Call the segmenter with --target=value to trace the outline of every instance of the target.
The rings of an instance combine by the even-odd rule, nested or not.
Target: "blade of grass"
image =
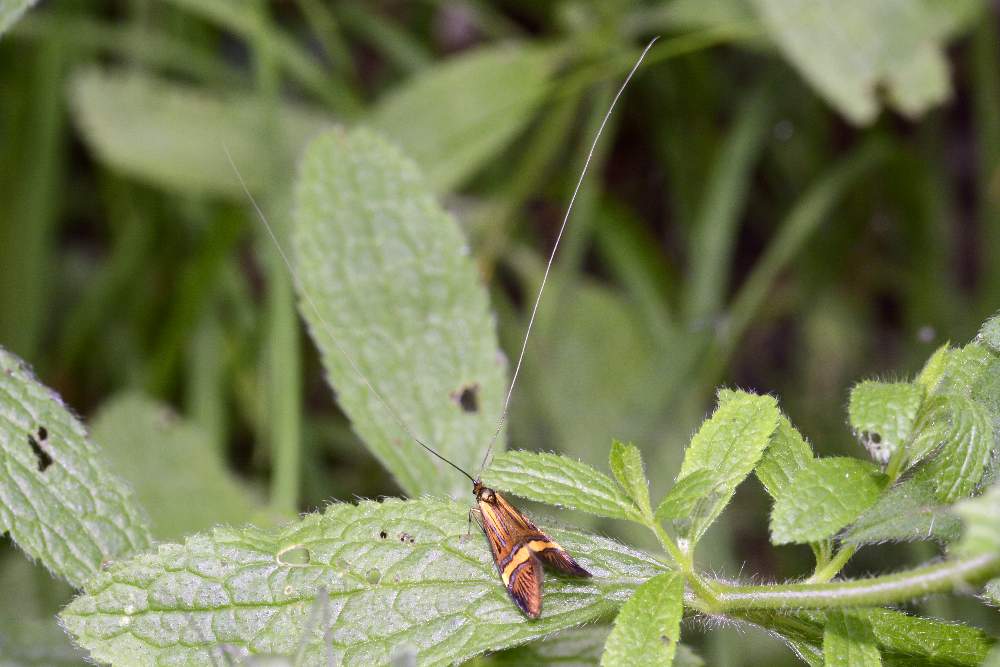
[[[728,285],[739,220],[746,198],[753,169],[764,143],[770,117],[770,86],[764,85],[758,87],[745,98],[736,116],[736,123],[725,140],[712,167],[691,235],[689,258],[690,263],[689,286],[686,291],[685,318],[690,327],[709,322],[717,315],[722,306]]]
[[[266,245],[265,264],[268,280],[267,307],[267,349],[266,380],[269,423],[268,428],[272,459],[271,506],[277,512],[291,516],[297,511],[300,485],[302,429],[301,422],[301,354],[297,315],[291,277],[278,249],[266,234],[260,233],[260,241]],[[266,45],[272,35],[267,0],[257,0],[258,29],[253,40],[255,68],[258,91],[264,101],[266,136],[273,137],[280,92],[280,76],[274,50]],[[290,209],[287,187],[275,184],[268,195],[278,213],[270,218],[277,227],[278,239],[288,226],[287,213]]]
[[[217,0],[168,0],[171,4],[233,33],[250,42],[257,42],[258,47],[266,48],[275,60],[288,75],[323,102],[332,110],[346,118],[356,117],[362,112],[363,104],[352,90],[336,77],[330,75],[306,52],[293,40],[272,25],[265,28],[266,39],[258,40],[258,19],[251,7],[246,7],[241,3],[221,2]]]
[[[851,151],[817,180],[801,197],[780,225],[774,238],[734,297],[720,329],[711,343],[702,371],[703,387],[712,387],[729,362],[740,340],[769,294],[779,275],[808,241],[826,218],[832,207],[860,177],[885,160],[889,153],[888,147],[883,141],[875,140],[866,143]]]
[[[7,348],[27,359],[34,360],[44,338],[43,328],[50,285],[54,234],[61,195],[61,153],[64,124],[62,80],[68,54],[61,43],[50,40],[29,54],[27,65],[31,70],[30,102],[21,118],[20,156],[14,150],[10,154],[18,163],[7,165],[6,174],[18,174],[20,187],[15,186],[5,212],[5,224],[0,225],[0,264],[3,268],[0,284],[0,339]]]

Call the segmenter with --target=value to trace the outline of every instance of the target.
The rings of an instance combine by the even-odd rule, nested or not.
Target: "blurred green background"
[[[942,342],[966,342],[1000,303],[1000,48],[996,2],[729,0],[638,2],[215,0],[0,2],[0,343],[23,358],[91,424],[168,539],[221,522],[276,521],[336,499],[397,494],[399,489],[352,434],[323,377],[315,351],[296,316],[290,276],[250,210],[222,148],[225,144],[280,233],[286,225],[296,154],[325,124],[371,124],[410,151],[466,230],[493,300],[504,350],[516,354],[551,243],[594,131],[622,77],[650,36],[661,35],[605,133],[555,265],[509,419],[511,447],[560,451],[603,467],[612,437],[641,446],[657,494],[670,486],[685,445],[722,384],[772,393],[819,453],[864,455],[845,425],[846,390],[858,379],[910,376]],[[705,568],[767,581],[803,575],[811,560],[807,549],[768,547],[766,496],[748,482],[702,549]],[[713,664],[795,664],[790,651],[763,636],[691,623],[684,635]],[[10,609],[0,621],[8,638],[65,602],[69,593],[7,546],[0,553],[0,578],[22,588],[29,611]],[[865,549],[847,569],[850,574],[877,572],[934,556],[924,546]],[[918,609],[999,630],[996,614],[960,600],[931,599]],[[199,507],[168,508],[171,492],[190,487],[217,491]],[[139,446],[185,453],[136,463]],[[649,545],[610,522],[592,528]]]

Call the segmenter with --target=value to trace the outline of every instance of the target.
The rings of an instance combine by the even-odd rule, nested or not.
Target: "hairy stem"
[[[1000,575],[1000,554],[987,554],[964,558],[959,558],[883,576],[831,583],[816,583],[752,586],[734,586],[720,582],[711,583],[716,599],[715,605],[704,599],[693,605],[706,613],[722,613],[733,611],[760,609],[814,609],[862,606],[878,606],[906,601],[929,594],[947,592],[975,585]]]

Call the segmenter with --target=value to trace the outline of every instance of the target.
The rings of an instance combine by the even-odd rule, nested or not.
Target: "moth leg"
[[[477,507],[473,507],[469,509],[468,518],[468,528],[466,537],[471,536],[471,526],[473,517],[482,530],[485,530],[482,517],[482,512]]]

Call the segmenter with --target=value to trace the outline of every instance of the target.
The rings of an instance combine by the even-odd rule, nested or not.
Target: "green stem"
[[[842,548],[830,559],[824,563],[817,563],[817,567],[812,577],[807,580],[807,583],[826,583],[839,573],[857,550],[857,545],[849,545]]]
[[[696,602],[694,606],[709,613],[722,613],[741,610],[768,609],[782,610],[840,608],[863,606],[879,606],[907,601],[930,594],[948,592],[960,587],[977,584],[1000,575],[1000,554],[990,554],[953,559],[888,575],[844,582],[754,586],[732,586],[719,582],[713,582],[717,603],[700,605]]]

